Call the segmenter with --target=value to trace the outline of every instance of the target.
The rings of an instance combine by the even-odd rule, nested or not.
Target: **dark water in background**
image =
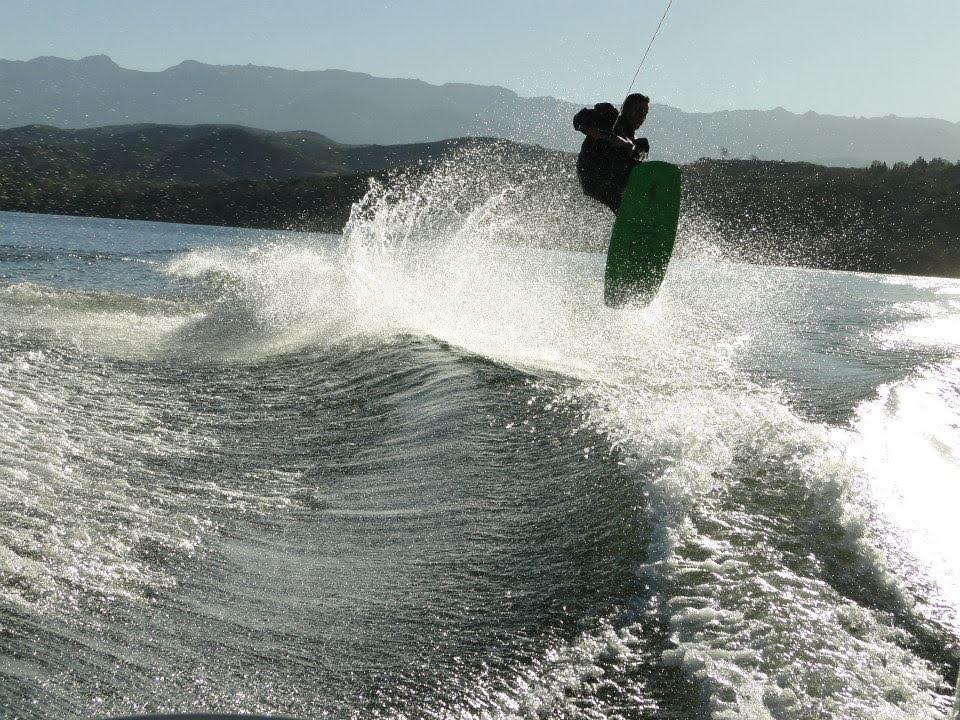
[[[659,297],[649,308],[610,311],[601,306],[602,256],[497,246],[501,229],[473,216],[425,240],[411,217],[382,212],[349,226],[345,237],[0,213],[0,716],[14,718],[66,718],[180,710],[280,712],[301,717],[479,718],[556,717],[935,718],[949,709],[960,631],[960,529],[960,281],[791,270],[690,259],[676,262]]]

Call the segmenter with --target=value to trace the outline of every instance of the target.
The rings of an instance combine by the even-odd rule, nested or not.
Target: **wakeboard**
[[[659,161],[639,163],[631,172],[619,211],[613,228],[606,264],[604,298],[607,306],[618,307],[630,302],[649,302],[655,295],[662,282],[673,251],[679,219],[681,196],[681,171],[676,165]]]

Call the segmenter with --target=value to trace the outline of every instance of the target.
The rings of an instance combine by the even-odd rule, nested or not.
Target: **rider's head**
[[[635,93],[627,96],[624,102],[622,112],[622,117],[628,126],[635,130],[642,125],[649,111],[650,98],[640,93]]]

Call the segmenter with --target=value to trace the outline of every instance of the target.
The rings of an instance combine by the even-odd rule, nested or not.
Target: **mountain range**
[[[433,85],[419,80],[386,78],[341,70],[302,71],[258,66],[220,66],[187,61],[157,73],[122,68],[104,54],[73,60],[45,56],[26,61],[0,60],[0,127],[12,128],[34,123],[72,129],[137,123],[242,125],[277,131],[312,131],[341,144],[421,143],[466,136],[493,136],[565,151],[575,150],[581,138],[572,128],[571,117],[582,105],[551,97],[523,97],[503,87],[460,84]],[[679,162],[721,156],[810,161],[827,165],[859,166],[878,160],[890,163],[937,157],[960,160],[960,124],[937,119],[896,117],[858,118],[807,113],[797,114],[781,109],[690,113],[656,102],[642,133],[650,137],[654,157]]]

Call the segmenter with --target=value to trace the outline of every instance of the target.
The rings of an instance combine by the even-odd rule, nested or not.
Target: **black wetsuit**
[[[649,146],[645,138],[635,139],[635,131],[626,127],[622,118],[617,120],[618,110],[610,103],[599,103],[591,109],[583,108],[573,119],[574,128],[581,132],[593,128],[635,142],[635,152],[632,156],[602,140],[587,136],[583,142],[577,161],[577,172],[584,193],[609,207],[614,213],[618,212],[630,172],[640,161],[637,157],[638,153],[648,151]]]

